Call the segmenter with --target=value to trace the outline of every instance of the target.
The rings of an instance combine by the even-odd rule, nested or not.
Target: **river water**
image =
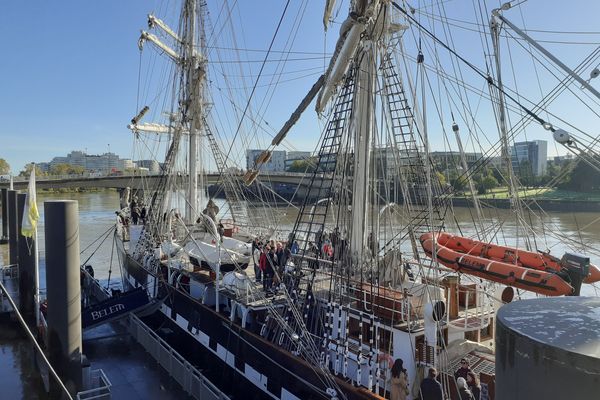
[[[44,233],[44,200],[70,199],[78,201],[79,207],[81,263],[85,262],[93,266],[97,277],[106,285],[113,287],[120,287],[120,269],[116,253],[114,252],[112,231],[115,221],[115,212],[119,206],[119,198],[116,191],[107,190],[98,192],[72,193],[39,193],[38,198],[38,206],[41,216],[39,224],[38,244],[40,252],[40,283],[42,296],[45,290]],[[531,222],[537,232],[546,232],[546,235],[538,235],[534,244],[540,250],[550,249],[552,254],[559,257],[565,252],[574,250],[581,253],[587,253],[595,264],[600,263],[600,213],[589,213],[553,212],[545,215],[540,220],[526,214],[525,218]],[[488,236],[498,243],[524,247],[522,233],[517,235],[515,214],[511,210],[484,209],[483,226],[490,227]],[[466,208],[456,208],[453,215],[446,218],[447,231],[460,232],[465,236],[476,236],[476,229],[473,220],[474,211]],[[291,230],[297,215],[297,210],[289,207],[266,210],[279,220],[280,231],[283,238]],[[7,246],[0,246],[0,260],[8,264]],[[584,285],[583,294],[590,295],[597,295],[595,287]],[[218,199],[217,204],[224,207],[223,201]],[[255,210],[252,214],[264,214]],[[561,235],[566,238],[560,240]]]

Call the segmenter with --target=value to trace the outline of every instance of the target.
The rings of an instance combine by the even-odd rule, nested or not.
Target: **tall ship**
[[[339,21],[339,36],[320,77],[297,98],[299,104],[281,130],[272,132],[272,141],[247,169],[241,164],[236,143],[249,143],[265,119],[251,110],[258,77],[249,88],[218,88],[231,103],[244,99],[226,116],[215,95],[212,74],[236,73],[212,67],[224,65],[217,52],[223,29],[212,26],[205,1],[182,0],[180,13],[171,25],[159,16],[148,15],[148,27],[138,39],[141,52],[154,52],[150,63],[162,62],[163,91],[140,106],[129,126],[139,144],[135,151],[148,151],[151,159],[160,160],[160,178],[122,192],[122,209],[117,214],[118,249],[125,289],[142,288],[161,303],[159,311],[143,320],[232,399],[388,399],[396,389],[392,371],[401,359],[408,387],[401,387],[407,399],[419,398],[420,383],[431,367],[438,368],[442,390],[455,399],[459,389],[454,373],[466,359],[481,382],[483,398],[494,399],[494,330],[496,313],[503,304],[534,296],[578,296],[600,279],[600,269],[590,262],[598,253],[544,222],[541,233],[534,226],[544,211],[534,202],[524,197],[515,140],[524,129],[539,129],[596,174],[600,167],[595,138],[553,110],[550,102],[568,88],[597,96],[589,80],[579,77],[599,56],[594,53],[573,72],[506,17],[513,7],[510,2],[479,17],[486,47],[484,63],[477,63],[456,49],[448,28],[452,19],[436,20],[437,12],[387,0],[326,1],[323,20],[326,30],[331,20]],[[308,106],[313,105],[324,127],[313,154],[304,161],[305,173],[290,176],[301,180],[301,199],[280,212],[281,197],[264,176],[267,165],[301,116],[314,115]],[[514,36],[529,49],[533,61],[542,53],[561,83],[537,101],[516,92],[514,79],[503,78],[508,58],[502,39]],[[466,226],[455,221],[456,204],[467,205],[473,222]],[[562,242],[567,251],[560,255],[542,249],[551,237]],[[495,206],[510,206],[512,221],[498,219]],[[228,2],[223,2],[221,19],[235,16]],[[501,194],[489,190],[500,182],[507,189]],[[292,225],[282,222],[283,214],[296,216]],[[217,173],[205,173],[209,164]],[[252,119],[253,129],[244,129]]]

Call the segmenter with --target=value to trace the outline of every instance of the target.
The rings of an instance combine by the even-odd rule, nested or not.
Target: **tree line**
[[[536,176],[530,163],[526,161],[512,167],[518,182],[520,187],[531,188],[547,187],[579,192],[593,192],[600,191],[600,173],[582,159],[568,159],[557,162],[553,160],[548,161],[547,168],[544,174],[540,176]],[[467,173],[455,169],[451,171],[442,165],[436,164],[436,173],[442,185],[450,184],[455,191],[462,192],[468,188],[467,176],[471,177],[478,194],[484,194],[497,187],[508,186],[508,169],[504,167],[496,167],[489,164]],[[596,158],[600,163],[600,158]]]
[[[58,164],[51,166],[49,171],[47,172],[42,171],[39,166],[36,165],[36,176],[50,176],[73,175],[81,175],[86,171],[84,167],[67,164]],[[0,157],[0,175],[6,175],[10,173],[11,169],[9,163],[4,159]],[[32,168],[32,164],[28,164],[19,172],[18,176],[25,177],[29,176]]]

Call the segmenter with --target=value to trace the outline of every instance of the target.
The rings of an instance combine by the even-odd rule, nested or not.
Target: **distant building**
[[[39,162],[41,163],[36,163],[36,167],[38,167],[42,172],[47,173],[49,172],[50,168],[50,163],[46,162]]]
[[[311,152],[307,151],[289,151],[291,152],[287,152],[287,155],[285,161],[285,170],[286,170],[292,165],[294,161],[300,161],[305,160],[311,157]]]
[[[160,167],[159,163],[155,160],[139,160],[138,159],[137,164],[140,169],[143,168],[147,168],[149,173],[152,174],[156,174],[160,172]]]
[[[533,176],[541,176],[546,173],[547,165],[547,142],[542,140],[534,140],[536,141],[516,142],[513,147],[511,156],[514,170],[521,176],[528,174],[529,171],[524,171],[523,168],[529,168]]]
[[[77,151],[73,151],[65,157],[54,157],[49,163],[49,170],[59,164],[67,164],[75,166],[81,166],[85,168],[85,156],[83,152]],[[83,159],[82,157],[83,154]]]
[[[501,169],[503,164],[503,158],[500,156],[493,156],[488,158],[488,164],[492,167],[499,169]]]
[[[285,171],[286,163],[286,151],[273,151],[269,162],[265,163],[260,167],[261,171],[277,172],[281,172]],[[254,167],[256,159],[263,153],[263,150],[253,149],[247,149],[247,160],[246,167],[248,170]]]
[[[133,168],[133,162],[130,160],[123,160],[116,154],[108,152],[101,155],[90,155],[80,151],[72,151],[65,157],[54,157],[47,165],[47,172],[53,167],[60,164],[67,164],[73,166],[78,166],[84,168],[86,172],[99,172],[108,173],[118,171],[122,171],[130,166]]]
[[[554,165],[561,165],[565,164],[565,163],[575,159],[575,156],[572,154],[566,154],[568,155],[560,156],[555,156],[551,158],[547,159],[549,163],[554,163]]]
[[[457,166],[462,169],[462,163],[461,156],[460,152],[456,151],[435,151],[430,153],[433,162],[439,165],[442,164],[446,166]],[[474,152],[465,152],[464,155],[466,163],[468,168],[470,168],[477,163],[481,163],[483,157],[482,153]]]
[[[121,167],[120,170],[124,171],[128,170],[132,170],[136,169],[137,165],[138,164],[134,163],[131,159],[119,159]]]

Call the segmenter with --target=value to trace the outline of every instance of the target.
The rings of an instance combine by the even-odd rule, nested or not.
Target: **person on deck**
[[[277,267],[278,271],[283,268],[282,261],[283,263],[285,262],[284,257],[284,250],[282,245],[281,242],[277,242],[276,245],[276,251],[275,253],[277,257]]]
[[[396,359],[392,367],[391,372],[390,399],[391,400],[406,400],[409,393],[408,384],[408,378],[407,371],[403,367],[403,359]]]
[[[437,374],[437,370],[433,367],[429,369],[428,375],[422,382],[420,386],[421,396],[422,400],[443,400],[443,392],[441,384],[436,380]]]
[[[477,375],[473,371],[469,371],[467,374],[467,378],[466,379],[469,390],[471,391],[473,396],[475,400],[480,400],[481,394],[481,388],[479,379]]]
[[[136,225],[138,224],[139,216],[139,212],[140,214],[139,208],[136,206],[132,208],[131,207],[130,212],[133,224]]]
[[[223,238],[225,233],[225,229],[223,224],[221,223],[223,222],[219,222],[218,224],[217,231],[220,238],[220,242],[223,243]]]
[[[140,215],[141,221],[141,223],[145,225],[147,216],[147,209],[145,205],[143,205],[141,209]]]
[[[130,204],[130,213],[132,221],[134,225],[137,225],[139,216],[138,200],[137,196],[134,196]]]
[[[466,382],[465,378],[461,377],[460,377],[456,380],[460,398],[460,400],[474,400],[473,394],[472,393],[468,388],[467,382]]]
[[[255,276],[255,282],[262,282],[261,270],[259,261],[262,253],[260,243],[258,237],[255,237],[252,243],[252,247],[251,248],[253,260]]]
[[[313,269],[318,269],[319,267],[317,259],[319,251],[318,247],[313,243],[309,241],[307,256],[311,258],[310,260],[309,258],[308,264],[309,268]]]
[[[291,253],[294,254],[298,254],[299,250],[299,245],[297,241],[295,239],[293,243],[291,246]]]
[[[274,272],[277,265],[277,257],[275,253],[275,248],[271,246],[266,255],[266,264],[265,269],[263,272],[264,276],[263,277],[263,287],[266,292],[272,290]]]
[[[263,287],[266,291],[266,278],[267,258],[268,246],[264,245],[261,250],[260,252],[259,261],[259,268],[261,272],[262,278],[261,280],[263,284]]]
[[[460,368],[456,371],[454,375],[456,380],[460,377],[464,378],[465,380],[467,379],[467,375],[471,370],[468,360],[464,359],[463,357],[460,361]]]
[[[322,249],[322,258],[330,260],[333,255],[333,249],[331,243],[332,242],[328,239],[327,238],[324,242]]]

